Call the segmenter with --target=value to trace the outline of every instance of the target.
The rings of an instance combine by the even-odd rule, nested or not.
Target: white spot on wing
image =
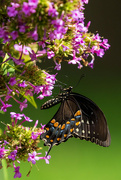
[[[79,128],[76,128],[76,131],[79,132]]]

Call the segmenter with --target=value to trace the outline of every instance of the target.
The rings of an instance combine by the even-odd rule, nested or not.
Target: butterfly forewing
[[[72,96],[77,100],[81,110],[82,110],[82,114],[81,131],[83,131],[85,134],[85,139],[88,140],[88,139],[95,143],[100,145],[103,146],[109,146],[110,144],[110,135],[106,120],[106,119],[103,113],[99,107],[92,101],[88,98],[86,98],[86,97],[76,93],[73,93]],[[79,136],[80,138],[82,137],[80,136]]]
[[[47,124],[45,127],[45,131],[41,136],[40,138],[45,141],[45,145],[50,146],[50,150],[53,146],[53,145],[57,145],[65,141],[72,136],[77,137],[81,139],[90,140],[90,141],[100,145],[101,146],[109,146],[110,144],[110,140],[111,140],[109,131],[105,117],[103,113],[100,109],[94,102],[82,95],[75,93],[71,93],[69,87],[68,90],[64,89],[65,92],[60,94],[54,99],[47,101],[42,107],[42,109],[48,108],[60,102],[61,102],[61,104],[58,110],[54,116]]]

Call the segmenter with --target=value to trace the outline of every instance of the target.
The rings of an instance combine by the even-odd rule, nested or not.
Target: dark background
[[[111,136],[111,146],[107,148],[101,147],[94,144],[90,142],[82,141],[78,139],[73,138],[69,139],[66,143],[63,143],[58,146],[53,147],[50,153],[51,157],[49,166],[45,164],[44,159],[37,163],[38,171],[35,164],[33,168],[29,178],[31,180],[35,179],[37,180],[42,179],[47,180],[51,180],[55,179],[60,180],[76,179],[95,180],[120,180],[121,178],[121,109],[121,59],[120,57],[121,47],[120,43],[121,39],[121,0],[114,1],[108,0],[90,0],[89,4],[85,6],[85,24],[90,20],[91,22],[90,31],[96,33],[97,30],[100,35],[109,40],[110,48],[106,53],[103,58],[96,57],[94,68],[93,70],[85,66],[82,70],[77,69],[76,65],[68,65],[65,63],[62,64],[62,70],[57,74],[57,79],[67,84],[67,86],[71,85],[75,87],[73,91],[84,95],[88,97],[94,101],[102,110],[106,116]],[[45,110],[41,111],[40,106],[49,98],[45,98],[45,99],[41,101],[37,101],[38,105],[38,109],[34,109],[30,104],[27,110],[26,108],[23,112],[24,113],[34,120],[38,120],[44,124],[50,120],[57,110],[58,106]],[[29,170],[30,166],[27,162],[25,163],[21,163],[20,171],[22,172],[22,180],[27,179],[26,175]],[[42,68],[50,67],[54,66],[54,64],[50,59],[42,63]],[[13,174],[12,169],[9,168],[9,179],[13,179]],[[85,78],[84,77],[76,87],[76,85],[84,72]],[[53,95],[59,92],[59,88],[55,88]],[[11,111],[19,112],[19,108],[17,107]],[[0,175],[1,179],[5,179],[3,177],[2,171],[0,171]],[[50,73],[57,73],[51,68],[50,68]],[[11,110],[9,110],[6,115],[9,119],[9,114]],[[48,147],[44,147],[43,152],[48,149]],[[5,116],[0,115],[3,119]]]

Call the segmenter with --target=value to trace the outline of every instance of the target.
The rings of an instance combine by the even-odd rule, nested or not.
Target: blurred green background
[[[44,160],[40,160],[33,168],[29,178],[25,176],[29,172],[30,167],[29,163],[25,162],[20,164],[20,170],[22,174],[22,180],[26,180],[27,179],[31,180],[35,179],[38,180],[42,179],[47,180],[63,180],[73,179],[98,180],[121,180],[121,111],[121,62],[120,57],[121,47],[120,42],[121,38],[120,34],[121,29],[120,20],[121,18],[120,13],[121,1],[99,0],[91,0],[87,6],[86,4],[85,17],[86,17],[85,22],[87,23],[90,19],[92,23],[89,30],[94,33],[98,30],[99,34],[105,38],[109,39],[109,43],[111,44],[111,47],[106,53],[102,59],[97,57],[96,58],[95,65],[93,70],[89,68],[83,68],[82,70],[78,70],[76,66],[63,63],[61,71],[57,74],[57,79],[69,85],[75,86],[84,72],[85,78],[82,79],[78,85],[78,86],[73,89],[74,92],[77,92],[86,96],[93,100],[102,110],[106,116],[111,136],[111,146],[107,148],[101,147],[90,142],[82,141],[78,139],[73,138],[69,139],[66,143],[63,143],[58,146],[53,147],[50,153],[51,157],[49,165],[46,165]],[[38,119],[41,123],[45,124],[50,120],[57,110],[58,106],[53,107],[47,110],[40,111],[40,105],[50,98],[46,98],[41,101],[37,100],[38,105],[38,109],[34,109],[30,104],[27,110],[26,108],[23,112],[28,116],[35,121]],[[49,60],[45,60],[42,64],[42,68],[49,67],[50,73],[57,73],[53,69],[54,63]],[[0,119],[4,121],[4,117],[6,119],[10,117],[10,111],[20,112],[17,104],[14,110],[10,107],[6,114],[6,118],[4,115],[0,115]],[[9,180],[13,180],[13,169],[9,168],[8,171]],[[4,180],[2,169],[0,172],[0,179]],[[53,95],[59,92],[59,88],[55,88]],[[42,153],[49,148],[47,147],[43,147]],[[42,141],[41,145],[44,143]]]

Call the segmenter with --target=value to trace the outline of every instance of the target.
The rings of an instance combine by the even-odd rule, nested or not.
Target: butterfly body
[[[107,124],[107,122],[103,113],[101,110],[93,101],[86,97],[80,94],[71,92],[72,88],[73,87],[69,87],[69,88],[63,90],[57,97],[46,102],[42,105],[41,109],[46,109],[51,107],[59,103],[61,103],[61,104],[58,110],[52,119],[47,123],[45,127],[45,131],[40,137],[41,139],[45,141],[45,145],[50,146],[50,148],[48,152],[49,154],[50,149],[55,145],[59,145],[60,143],[65,141],[69,138],[74,136],[74,137],[82,139],[89,140],[101,146],[102,146],[106,147],[110,145],[110,141],[111,141],[109,130]]]

